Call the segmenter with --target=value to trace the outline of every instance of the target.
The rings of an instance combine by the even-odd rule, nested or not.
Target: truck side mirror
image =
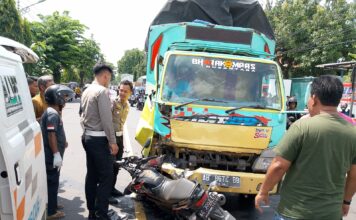
[[[145,143],[143,148],[148,148],[150,146],[151,142],[151,138],[148,138]]]
[[[163,57],[158,55],[156,58],[155,67],[155,76],[157,87],[156,91],[160,86],[159,84],[160,76],[160,65],[162,65],[163,61]]]

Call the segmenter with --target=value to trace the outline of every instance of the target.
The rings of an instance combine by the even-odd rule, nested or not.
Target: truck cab
[[[207,186],[212,182],[216,182],[215,191],[248,194],[257,194],[265,175],[266,171],[274,156],[272,149],[276,146],[284,133],[286,128],[285,99],[282,75],[279,66],[272,60],[275,42],[263,34],[249,28],[230,27],[205,23],[185,22],[152,26],[149,35],[149,40],[146,91],[148,95],[137,129],[136,139],[144,147],[142,155],[147,156],[164,154],[169,158],[161,169],[168,174],[183,173],[186,177]],[[277,192],[275,187],[272,192]]]

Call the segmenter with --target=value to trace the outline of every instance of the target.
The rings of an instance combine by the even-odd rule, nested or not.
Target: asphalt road
[[[66,214],[66,219],[75,220],[86,219],[88,212],[86,206],[84,187],[86,168],[86,164],[85,153],[81,143],[81,138],[82,130],[80,126],[78,113],[79,105],[78,100],[72,103],[68,103],[63,112],[63,121],[69,146],[66,151],[64,157],[64,163],[61,171],[59,197],[59,203],[64,205],[64,211]],[[245,220],[257,220],[255,219],[265,220],[272,219],[273,211],[278,204],[279,197],[275,196],[271,198],[271,206],[264,208],[264,214],[258,213],[253,206],[253,199],[244,197],[228,196],[227,203],[224,207],[234,215],[236,219]],[[150,210],[158,210],[149,206],[136,202],[128,196],[119,199],[119,205],[109,207],[116,211],[124,213],[131,219],[136,219],[140,220],[147,219],[167,219],[167,215],[160,213],[154,213]],[[125,154],[141,155],[141,147],[134,139],[136,127],[141,112],[136,110],[136,108],[131,108],[126,125],[127,131],[124,138],[126,148]],[[116,187],[122,191],[132,178],[124,171],[120,171]],[[343,220],[356,219],[356,202],[353,202],[349,216]]]

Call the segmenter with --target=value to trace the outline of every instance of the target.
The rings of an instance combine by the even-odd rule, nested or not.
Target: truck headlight
[[[261,172],[265,173],[270,165],[273,159],[276,155],[276,153],[271,149],[265,149],[261,154],[255,161],[252,167],[252,170],[255,172]]]

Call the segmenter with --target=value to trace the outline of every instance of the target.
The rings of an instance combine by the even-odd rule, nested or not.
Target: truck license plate
[[[216,183],[218,186],[231,187],[240,187],[240,177],[236,176],[215,175],[213,175],[215,174],[203,174],[202,177],[202,182],[207,185],[209,185],[211,182],[216,181]]]

